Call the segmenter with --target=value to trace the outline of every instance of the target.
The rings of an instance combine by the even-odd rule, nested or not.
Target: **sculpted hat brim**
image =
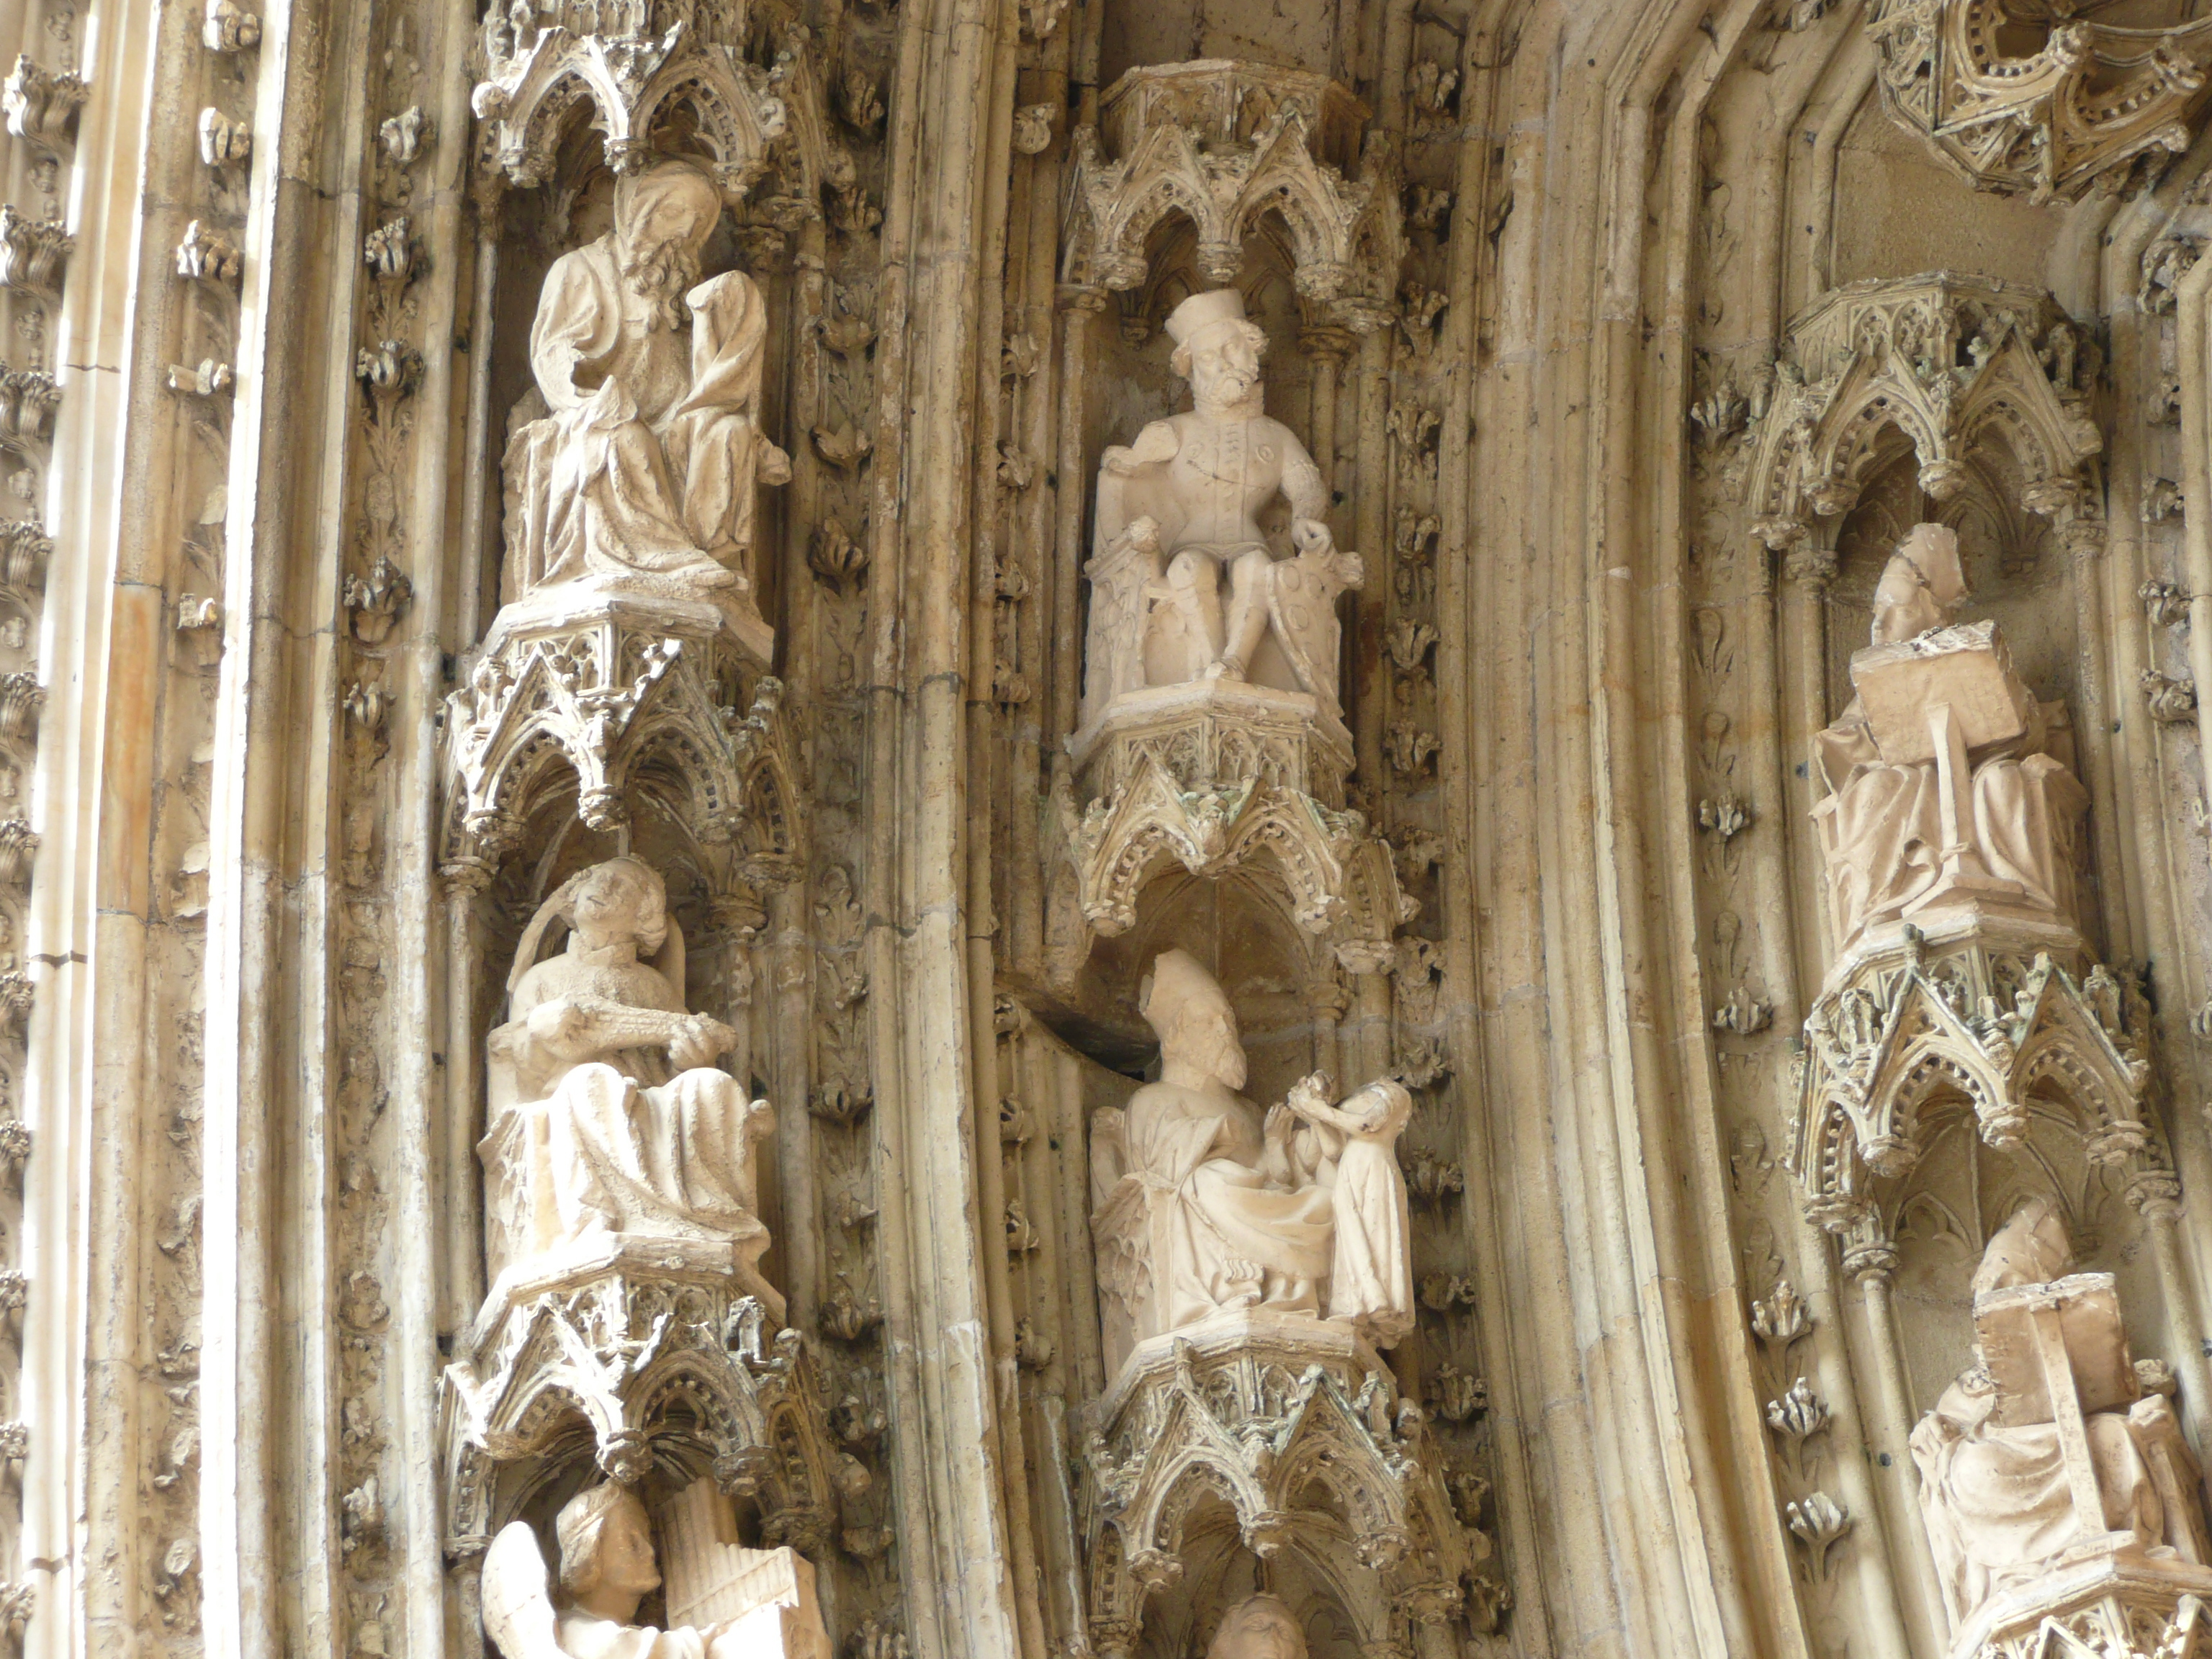
[[[1189,344],[1195,337],[1223,325],[1243,323],[1248,319],[1243,297],[1239,290],[1231,288],[1194,294],[1181,303],[1167,318],[1164,327],[1178,346]]]

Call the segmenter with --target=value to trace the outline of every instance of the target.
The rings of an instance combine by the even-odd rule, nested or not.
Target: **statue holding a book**
[[[2040,1594],[2057,1564],[2100,1559],[2204,1565],[2208,1550],[2198,1497],[2200,1475],[2168,1399],[2171,1373],[2160,1364],[2132,1359],[2112,1273],[2077,1273],[2058,1206],[2041,1196],[2029,1199],[1990,1239],[1972,1282],[1976,1360],[1946,1390],[1911,1435],[1929,1543],[1954,1628],[1998,1597],[2008,1603]]]
[[[1960,625],[1954,619],[1968,596],[1954,530],[1921,523],[1900,542],[1875,590],[1871,645],[1853,655],[1850,670],[1856,696],[1840,719],[1814,737],[1814,768],[1826,793],[1813,811],[1823,847],[1831,919],[1838,951],[1850,949],[1869,928],[1951,908],[2002,911],[2075,924],[2073,870],[2078,825],[2089,798],[2057,750],[2063,739],[2052,715],[2014,672],[2002,635],[1991,621]]]

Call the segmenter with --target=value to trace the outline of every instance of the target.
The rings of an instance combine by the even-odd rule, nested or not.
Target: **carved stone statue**
[[[1978,1362],[1957,1377],[1913,1431],[1911,1442],[1931,1551],[1955,1627],[1995,1595],[2031,1589],[2060,1558],[2084,1549],[2202,1562],[2204,1550],[2196,1468],[2168,1401],[2159,1392],[2144,1393],[2119,1317],[2112,1274],[2068,1275],[2072,1253],[2057,1207],[2047,1198],[2031,1199],[1992,1237],[1972,1282]]]
[[[1325,520],[1329,494],[1312,459],[1291,429],[1264,415],[1260,362],[1267,338],[1246,316],[1242,295],[1226,288],[1190,296],[1170,314],[1165,325],[1176,343],[1172,367],[1190,382],[1195,408],[1145,427],[1131,447],[1107,448],[1099,471],[1085,726],[1093,724],[1109,699],[1134,690],[1205,680],[1245,682],[1313,695],[1325,720],[1337,723],[1338,594],[1364,578],[1358,556],[1338,551]],[[1278,558],[1261,526],[1261,515],[1279,498],[1289,505],[1291,557]]]
[[[1308,1645],[1304,1632],[1286,1604],[1271,1594],[1253,1595],[1229,1610],[1207,1650],[1206,1659],[1307,1659]]]
[[[1293,1085],[1285,1108],[1313,1127],[1323,1162],[1317,1173],[1331,1188],[1334,1235],[1328,1306],[1328,1317],[1349,1321],[1376,1346],[1390,1347],[1411,1332],[1414,1317],[1410,1259],[1410,1217],[1407,1188],[1395,1146],[1412,1113],[1410,1092],[1394,1079],[1377,1080],[1333,1107],[1326,1099],[1330,1080],[1318,1073]]]
[[[542,905],[522,939],[509,981],[511,1018],[490,1034],[490,1126],[478,1149],[487,1173],[488,1249],[494,1274],[550,1267],[624,1238],[685,1239],[732,1246],[735,1269],[750,1276],[769,1237],[757,1215],[755,1142],[773,1129],[773,1112],[712,1063],[737,1041],[728,1025],[684,1008],[684,944],[658,874],[639,860],[622,856],[572,876]],[[557,920],[570,927],[566,951],[542,962],[535,960],[544,933]]]
[[[555,1524],[560,1554],[558,1607],[535,1535],[526,1522],[504,1528],[486,1553],[482,1580],[484,1628],[507,1659],[829,1659],[811,1571],[787,1548],[771,1552],[736,1551],[732,1553],[784,1569],[774,1583],[725,1601],[731,1613],[705,1624],[661,1630],[634,1623],[642,1597],[662,1584],[647,1510],[629,1487],[611,1482],[581,1491],[562,1509]]]
[[[1125,1111],[1101,1111],[1093,1127],[1094,1230],[1108,1297],[1129,1311],[1132,1341],[1176,1329],[1223,1311],[1245,1309],[1345,1319],[1385,1346],[1410,1329],[1413,1316],[1405,1188],[1392,1148],[1410,1110],[1410,1097],[1395,1083],[1374,1084],[1338,1106],[1328,1103],[1326,1077],[1308,1078],[1265,1117],[1240,1094],[1247,1069],[1232,1007],[1213,977],[1186,951],[1163,952],[1141,994],[1141,1010],[1161,1042],[1161,1080],[1136,1091]]]
[[[2053,755],[2047,713],[2014,672],[1994,623],[1953,625],[1967,593],[1953,530],[1925,523],[1910,532],[1890,560],[1875,592],[1872,644],[1851,659],[1856,696],[1840,720],[1815,737],[1814,763],[1828,793],[1813,810],[1824,847],[1826,884],[1838,950],[1848,948],[1869,927],[1914,916],[1942,902],[1963,901],[2074,921],[2072,869],[2076,829],[2088,796],[2063,763]]]
[[[617,179],[611,230],[556,262],[547,275],[530,337],[530,362],[546,412],[514,431],[505,461],[508,536],[503,597],[507,604],[554,590],[752,604],[732,597],[750,588],[757,483],[787,481],[789,458],[761,432],[759,412],[766,319],[761,294],[750,277],[736,270],[697,282],[702,252],[722,213],[721,189],[702,165],[672,159]]]

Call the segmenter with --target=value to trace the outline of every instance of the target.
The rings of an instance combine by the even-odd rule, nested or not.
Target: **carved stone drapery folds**
[[[1342,1326],[1254,1311],[1231,1314],[1140,1345],[1106,1395],[1091,1408],[1081,1490],[1092,1650],[1104,1659],[1127,1659],[1136,1650],[1148,1600],[1164,1593],[1212,1594],[1211,1586],[1184,1583],[1199,1533],[1228,1529],[1239,1545],[1283,1569],[1292,1563],[1337,1590],[1364,1652],[1406,1652],[1414,1627],[1442,1627],[1466,1607],[1474,1567],[1492,1553],[1490,1539],[1461,1522],[1446,1489],[1441,1458],[1419,1406],[1401,1395],[1392,1374],[1371,1349]],[[1486,1628],[1495,1609],[1484,1606],[1475,1622]],[[1324,1507],[1312,1499],[1316,1486],[1332,1500]]]
[[[2083,1651],[2142,1653],[2161,1627],[2182,1638],[2159,1653],[2186,1653],[2212,1579],[2199,1470],[2172,1407],[2172,1373],[2162,1362],[2132,1359],[2112,1273],[2076,1273],[2059,1204],[2040,1195],[2027,1200],[1991,1237],[1973,1279],[1973,1360],[1914,1428],[1911,1448],[1922,1480],[1919,1498],[1939,1582],[1954,1631],[1953,1654],[1994,1659],[2045,1654],[2051,1628],[2104,1638]]]
[[[2033,0],[1880,0],[1869,9],[1866,27],[1880,62],[1878,82],[1885,107],[1898,123],[1925,139],[1934,152],[1979,188],[2075,200],[2096,185],[2119,185],[2140,160],[2159,168],[2189,147],[2191,122],[2203,100],[2207,58],[2212,58],[2212,21],[2202,20],[2165,28],[2127,27],[2071,15],[2091,9]],[[2036,51],[2020,48],[2039,35]]]

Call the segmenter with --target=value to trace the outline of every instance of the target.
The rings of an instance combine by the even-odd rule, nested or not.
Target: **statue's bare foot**
[[[1204,672],[1204,678],[1209,680],[1243,682],[1247,677],[1243,665],[1232,656],[1224,656],[1208,665]]]

